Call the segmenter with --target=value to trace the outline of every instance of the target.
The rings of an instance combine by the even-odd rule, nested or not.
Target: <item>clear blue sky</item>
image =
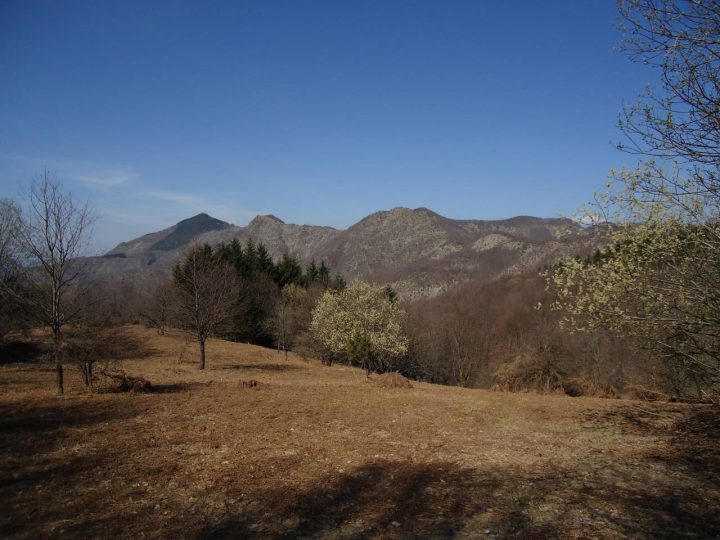
[[[601,186],[610,167],[633,162],[609,143],[621,139],[615,123],[622,102],[632,102],[654,75],[614,50],[621,36],[614,26],[617,17],[613,0],[396,2],[270,1],[242,2],[1,0],[0,5],[0,196],[17,196],[20,186],[44,168],[53,169],[76,196],[89,199],[99,217],[95,242],[102,249],[202,211],[243,226],[257,213],[272,213],[288,222],[347,226],[371,212],[397,206],[428,207],[451,218],[500,218],[523,214],[546,216],[574,213]]]

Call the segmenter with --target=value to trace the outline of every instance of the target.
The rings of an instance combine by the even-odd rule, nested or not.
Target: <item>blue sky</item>
[[[573,213],[602,185],[609,168],[634,162],[610,144],[621,139],[615,123],[622,103],[633,102],[654,75],[617,52],[616,10],[612,0],[524,1],[215,2],[4,0],[0,4],[0,196],[17,197],[22,185],[45,168],[52,170],[77,197],[89,199],[98,215],[95,244],[102,249],[203,211],[242,226],[258,213],[272,213],[288,222],[346,227],[371,212],[396,206],[427,207],[451,218],[495,219],[523,214],[550,216]]]

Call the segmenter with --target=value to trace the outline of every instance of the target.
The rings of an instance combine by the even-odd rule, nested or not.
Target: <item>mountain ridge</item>
[[[587,250],[594,241],[592,231],[569,219],[520,216],[499,220],[451,219],[424,207],[416,208],[396,207],[370,214],[346,229],[317,225],[302,225],[287,223],[273,214],[255,216],[246,226],[233,225],[203,213],[181,221],[170,227],[119,244],[102,256],[88,259],[90,272],[99,280],[131,280],[142,283],[156,281],[170,275],[171,268],[190,245],[207,242],[212,245],[233,240],[262,242],[275,260],[285,254],[296,256],[303,264],[324,259],[332,270],[350,279],[359,278],[390,283],[405,297],[433,295],[468,279],[494,279],[509,273],[526,271]]]

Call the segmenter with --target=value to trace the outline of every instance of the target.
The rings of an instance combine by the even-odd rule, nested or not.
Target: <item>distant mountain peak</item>
[[[263,215],[257,216],[264,219],[272,220],[281,224],[285,224],[285,222],[276,216],[272,214],[265,214],[267,215]]]
[[[271,214],[265,215],[258,215],[253,218],[248,225],[248,227],[253,228],[270,225],[285,225],[285,222],[277,217]]]
[[[207,232],[225,229],[231,227],[230,224],[218,219],[212,217],[205,213],[200,213],[192,217],[185,219],[179,222],[174,226],[169,234],[151,246],[150,250],[164,251],[168,251],[190,243],[195,236]]]

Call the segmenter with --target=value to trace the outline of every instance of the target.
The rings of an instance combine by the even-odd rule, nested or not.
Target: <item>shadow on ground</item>
[[[623,481],[624,471],[606,470],[599,474],[590,470],[564,470],[524,472],[503,468],[475,469],[444,462],[430,463],[375,461],[333,478],[318,481],[318,485],[306,490],[273,490],[255,494],[234,512],[228,507],[224,518],[200,529],[195,537],[199,539],[264,538],[451,538],[457,536],[468,538],[550,538],[621,537],[673,539],[678,538],[713,538],[720,533],[720,519],[715,508],[704,500],[702,491],[690,485],[679,485],[661,480]]]
[[[46,355],[46,351],[41,344],[32,342],[22,341],[14,341],[0,345],[0,364],[35,362],[44,360]]]
[[[603,412],[587,411],[585,416],[592,423],[601,427],[619,429],[623,432],[658,437],[665,441],[665,445],[646,456],[655,461],[659,461],[671,467],[679,468],[720,489],[720,407],[712,405],[693,407],[681,405],[643,403],[639,405],[631,404],[624,404]]]
[[[0,496],[5,511],[0,516],[0,537],[68,536],[73,537],[244,538],[489,538],[716,538],[720,533],[720,514],[717,510],[718,423],[715,409],[678,409],[666,418],[639,411],[655,420],[629,419],[630,426],[642,420],[644,434],[654,426],[652,434],[665,437],[653,455],[578,461],[572,468],[560,468],[555,460],[513,466],[465,466],[444,461],[375,460],[341,471],[333,469],[301,481],[293,481],[288,474],[312,456],[263,459],[254,462],[256,477],[230,463],[225,470],[205,471],[196,454],[179,454],[176,449],[192,450],[194,438],[178,431],[165,436],[162,425],[129,421],[140,418],[152,407],[174,407],[187,397],[171,395],[181,387],[165,396],[129,396],[125,399],[79,398],[46,399],[26,406],[0,406]],[[196,460],[198,470],[185,478],[184,491],[169,485],[174,474]]]
[[[239,364],[234,364],[221,366],[220,369],[233,370],[257,370],[278,372],[293,371],[302,369],[304,368],[294,365],[286,364],[264,363],[241,363]]]
[[[15,454],[19,457],[50,450],[54,447],[69,439],[68,429],[81,428],[117,421],[121,422],[142,413],[144,408],[140,402],[129,402],[118,408],[114,403],[100,402],[89,405],[87,396],[70,401],[63,398],[50,399],[34,405],[17,408],[4,405],[0,407],[0,451],[4,454]]]

